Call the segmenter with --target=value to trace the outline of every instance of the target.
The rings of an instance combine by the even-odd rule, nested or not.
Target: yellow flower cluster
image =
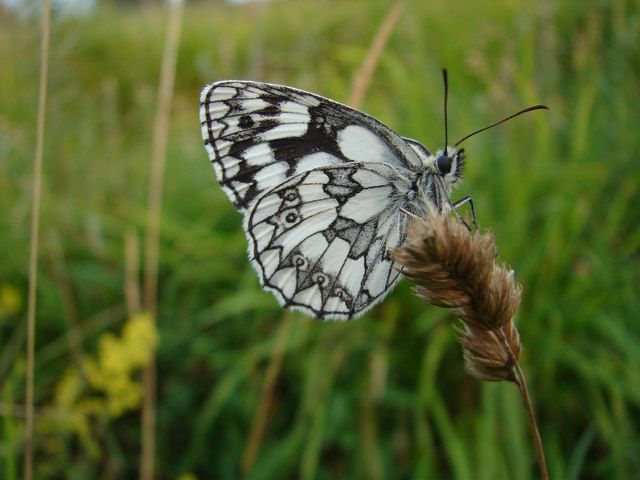
[[[151,359],[157,345],[157,333],[151,318],[148,314],[140,314],[131,318],[124,327],[121,338],[109,333],[103,334],[99,340],[97,359],[88,359],[84,366],[87,379],[92,388],[104,394],[94,406],[99,409],[105,408],[110,417],[116,417],[128,410],[136,408],[140,403],[142,396],[142,385],[134,380],[133,375],[136,371],[147,365]]]
[[[137,375],[152,359],[158,343],[158,335],[152,317],[148,314],[142,313],[133,316],[126,322],[120,336],[109,333],[102,334],[98,342],[98,351],[96,356],[84,356],[80,365],[75,365],[67,369],[61,380],[56,385],[54,397],[54,406],[66,411],[64,426],[58,423],[57,428],[72,431],[79,436],[86,448],[93,451],[89,431],[89,421],[91,417],[115,418],[140,406],[142,395],[142,386]]]

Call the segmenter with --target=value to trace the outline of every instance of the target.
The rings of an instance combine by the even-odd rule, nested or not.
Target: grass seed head
[[[441,215],[431,215],[426,219],[416,221],[409,227],[405,243],[392,252],[393,259],[403,266],[402,273],[416,283],[415,293],[430,304],[450,309],[464,324],[458,331],[458,341],[462,345],[467,372],[482,380],[513,380],[513,368],[519,357],[521,348],[518,334],[512,319],[520,303],[522,288],[515,281],[513,272],[496,264],[497,251],[492,234],[472,234],[464,224],[450,217]]]

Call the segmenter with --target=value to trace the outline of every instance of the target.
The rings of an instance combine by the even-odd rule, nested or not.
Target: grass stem
[[[183,0],[175,0],[170,3],[166,36],[163,51],[153,136],[153,147],[149,185],[145,253],[144,292],[144,307],[157,322],[157,301],[159,258],[159,233],[169,122],[169,117],[173,95],[176,65],[183,14]],[[154,357],[143,371],[143,383],[144,393],[142,411],[142,443],[140,463],[140,480],[152,480],[154,476],[156,421],[156,363]]]
[[[512,369],[514,380],[520,391],[524,407],[527,415],[537,457],[542,480],[549,480],[543,445],[531,399],[526,382],[524,373],[519,364],[518,358],[510,347],[509,343],[500,330],[496,332],[508,355],[513,366]]]
[[[284,316],[282,324],[277,334],[272,355],[268,365],[257,410],[255,411],[249,436],[245,448],[242,461],[242,471],[245,476],[250,473],[266,430],[269,415],[273,408],[274,391],[280,372],[284,355],[284,352],[293,322],[293,316],[290,312],[286,312]]]
[[[380,57],[389,38],[400,18],[404,9],[404,1],[397,1],[390,9],[387,13],[376,34],[369,48],[363,63],[353,79],[351,92],[347,103],[354,108],[358,108],[361,104],[367,90],[375,69],[379,61]]]
[[[34,421],[34,375],[35,361],[34,356],[37,277],[37,265],[39,241],[40,206],[41,201],[43,150],[47,88],[49,46],[50,24],[50,0],[45,0],[43,8],[40,71],[35,160],[33,196],[33,206],[31,224],[28,299],[27,332],[26,400],[25,431],[24,465],[23,478],[29,480],[33,477],[33,443]]]
[[[530,396],[527,386],[525,376],[520,366],[517,362],[514,367],[516,374],[517,382],[516,382],[521,393],[523,403],[527,414],[532,435],[537,456],[542,479],[547,480],[549,479],[546,463],[542,441],[535,415]]]

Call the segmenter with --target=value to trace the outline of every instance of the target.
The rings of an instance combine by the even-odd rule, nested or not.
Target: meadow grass
[[[201,142],[197,116],[198,93],[204,83],[223,78],[244,78],[285,83],[346,102],[355,76],[388,9],[387,1],[274,2],[264,7],[198,3],[186,5],[170,125],[160,238],[158,313],[157,470],[160,479],[192,474],[200,478],[238,478],[243,464],[252,463],[248,478],[397,478],[518,479],[537,478],[535,456],[517,389],[508,384],[482,384],[467,376],[448,313],[414,299],[406,280],[378,307],[355,323],[320,323],[297,314],[289,321],[270,294],[262,292],[247,259],[241,220],[215,182]],[[551,478],[633,478],[640,469],[640,266],[639,161],[640,8],[636,1],[483,2],[409,2],[382,54],[361,107],[400,133],[434,148],[443,143],[441,66],[448,66],[450,79],[449,132],[454,139],[529,104],[546,103],[552,110],[533,113],[469,140],[465,179],[453,196],[473,195],[480,227],[493,230],[501,258],[512,265],[525,290],[517,321],[524,348],[521,359],[533,395]],[[64,383],[69,371],[82,371],[85,360],[100,363],[105,335],[124,346],[130,321],[125,300],[125,236],[145,233],[148,176],[157,88],[167,11],[160,7],[143,10],[103,5],[92,18],[55,20],[52,27],[37,300],[35,478],[131,478],[138,473],[141,430],[138,407],[114,413],[108,401],[119,400],[115,380],[104,390],[87,380]],[[0,472],[6,479],[18,478],[24,439],[25,367],[24,360],[27,272],[39,64],[39,25],[0,15],[0,297],[0,333]],[[253,427],[264,429],[250,449],[247,444]],[[265,381],[270,378],[269,407],[264,413]],[[140,386],[139,369],[126,372]]]

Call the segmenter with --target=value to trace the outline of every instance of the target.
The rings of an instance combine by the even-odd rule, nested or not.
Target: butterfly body
[[[258,274],[262,286],[273,293],[281,305],[324,319],[354,319],[381,300],[399,280],[400,272],[388,254],[404,241],[406,229],[413,217],[448,211],[457,204],[450,203],[451,188],[461,176],[464,159],[463,151],[450,146],[433,154],[417,141],[401,137],[370,116],[334,101],[294,88],[251,81],[224,81],[207,85],[201,93],[200,114],[202,136],[219,183],[236,208],[244,215],[244,227],[249,243],[249,257]]]

